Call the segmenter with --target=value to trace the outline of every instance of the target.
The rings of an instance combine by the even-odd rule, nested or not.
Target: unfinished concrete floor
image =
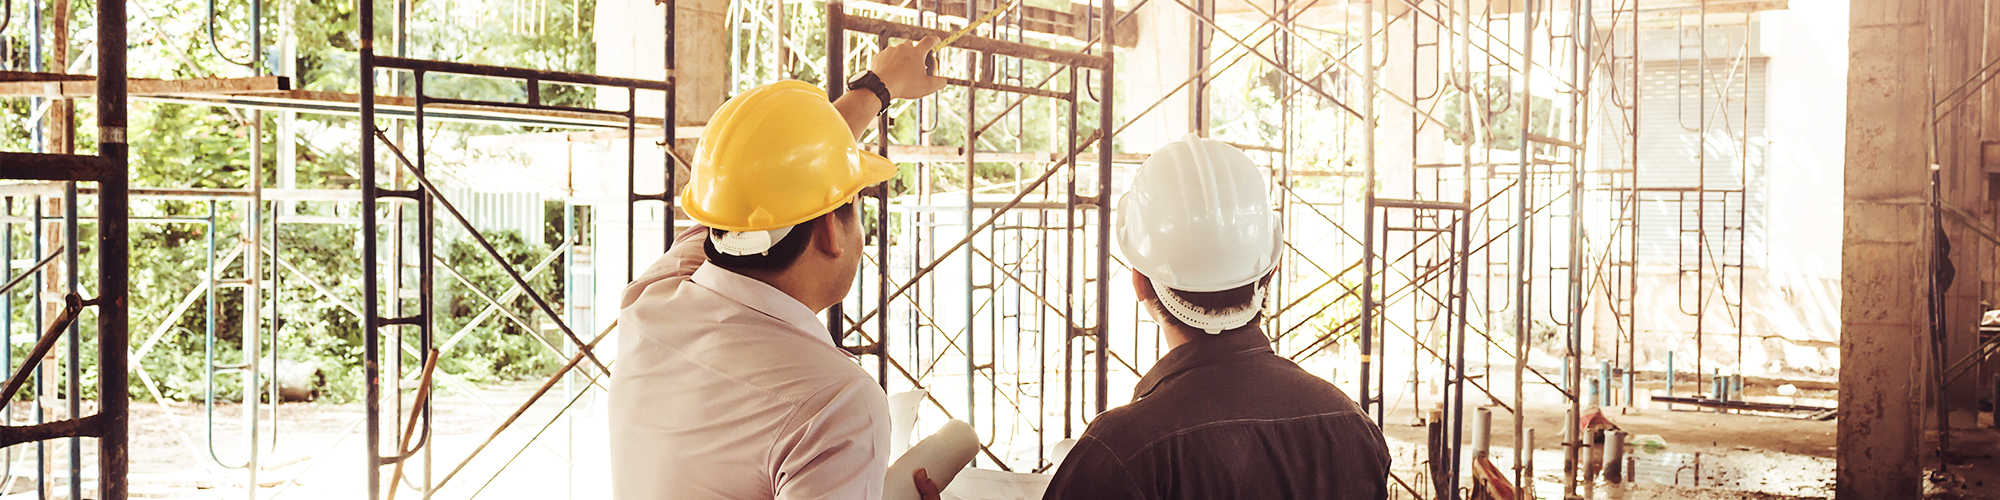
[[[1636,484],[1612,485],[1600,480],[1590,492],[1593,498],[1828,498],[1832,497],[1834,422],[1766,416],[1726,414],[1687,408],[1672,410],[1657,406],[1650,408],[1606,408],[1609,418],[1627,432],[1637,435],[1658,435],[1668,445],[1651,453],[1634,450]],[[1537,431],[1533,462],[1538,498],[1559,498],[1563,472],[1560,429],[1568,408],[1542,406],[1528,408],[1524,425]],[[1513,422],[1504,410],[1494,408],[1494,464],[1504,470],[1512,468]],[[1392,440],[1407,443],[1424,443],[1426,428],[1394,420],[1383,429]],[[1422,457],[1420,448],[1409,446],[1410,450],[1399,454],[1397,464],[1400,469]]]
[[[1979,413],[1977,422],[1962,418],[1954,422],[1950,438],[1950,448],[1947,458],[1943,460],[1944,467],[1939,467],[1940,461],[1930,448],[1925,449],[1927,470],[1936,471],[1927,477],[1926,497],[1947,500],[1957,499],[1974,500],[2000,499],[2000,430],[1993,425],[1994,413]],[[1937,438],[1937,432],[1928,432],[1926,438],[1933,444]]]

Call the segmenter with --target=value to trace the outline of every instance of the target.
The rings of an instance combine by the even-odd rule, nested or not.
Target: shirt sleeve
[[[1088,500],[1101,499],[1112,500],[1149,498],[1138,487],[1120,460],[1100,441],[1088,434],[1079,440],[1062,462],[1044,495],[1042,500]]]
[[[677,235],[668,250],[624,290],[621,300],[621,308],[629,306],[634,303],[648,285],[662,280],[690,276],[707,261],[704,245],[709,227],[698,224]]]
[[[886,397],[874,381],[865,377],[857,377],[807,398],[773,448],[776,475],[774,479],[776,499],[806,500],[811,499],[880,500],[888,456],[888,411]]]

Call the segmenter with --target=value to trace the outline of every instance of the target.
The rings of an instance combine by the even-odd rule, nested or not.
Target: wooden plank
[[[548,71],[511,67],[383,56],[376,56],[375,61],[380,67],[481,77],[503,78],[558,83],[639,89],[643,90],[666,91],[671,87],[663,80],[648,80],[580,73]]]
[[[252,199],[252,191],[247,189],[216,188],[131,187],[127,194],[134,199],[212,200],[219,199]],[[265,188],[262,193],[262,199],[269,201],[360,201],[360,191],[356,189],[313,189]],[[79,192],[85,195],[95,195],[98,189],[88,186],[81,186]]]
[[[1651,396],[1651,401],[1678,404],[1684,404],[1714,408],[1733,409],[1772,412],[1826,412],[1836,408],[1816,406],[1740,401],[1731,400],[1727,401],[1705,398],[1656,396]]]
[[[1583,146],[1576,143],[1556,138],[1528,132],[1527,137],[1532,142],[1564,147],[1580,151],[1584,150]]]
[[[967,35],[954,42],[953,47],[963,49],[1085,68],[1102,69],[1108,67],[1108,60],[1101,56],[1053,49],[1020,43]],[[849,31],[874,34],[894,38],[913,40],[933,36],[941,39],[951,35],[944,31],[871,18],[847,15],[840,20],[840,25]]]
[[[0,179],[56,181],[74,181],[97,182],[103,167],[103,159],[99,156],[9,152],[0,152]]]
[[[963,147],[947,146],[890,145],[888,159],[898,162],[945,162],[962,163],[966,159]],[[974,161],[983,162],[1046,162],[1053,161],[1054,153],[1042,152],[1013,152],[975,151]]]
[[[265,76],[246,78],[219,78],[178,80],[128,79],[128,95],[133,96],[184,94],[227,94],[273,92],[290,90],[291,86],[289,77]],[[94,96],[96,91],[95,77],[86,75],[67,75],[82,76],[84,80],[50,80],[6,81],[4,77],[0,77],[0,96],[28,96],[86,98]]]
[[[469,144],[475,147],[494,147],[521,144],[563,142],[592,142],[625,140],[629,134],[623,129],[580,132],[549,132],[477,136],[469,139]],[[676,139],[699,139],[706,126],[676,126]],[[658,139],[664,135],[663,131],[658,127],[639,129],[630,136],[637,139]]]
[[[1019,15],[1021,27],[1025,32],[1063,38],[1076,43],[1088,41],[1086,37],[1102,25],[1102,20],[1094,15],[1095,7],[1089,4],[1071,2],[1067,10],[1024,5]],[[849,4],[850,7],[903,16],[913,17],[921,11],[934,13],[942,17],[951,29],[962,28],[967,20],[978,16],[966,16],[967,4],[963,2],[932,0],[859,0]],[[1138,22],[1135,16],[1129,16],[1129,11],[1119,11],[1115,14],[1120,22],[1114,28],[1113,44],[1119,47],[1131,48],[1136,46],[1138,38]],[[1010,13],[1005,16],[1010,21],[1016,17]]]
[[[1643,4],[1638,11],[1643,14],[1660,14],[1691,15],[1703,12],[1706,3],[1706,14],[1749,13],[1789,9],[1789,0],[1682,0],[1675,2],[1670,2],[1659,5]]]
[[[451,104],[426,104],[426,120],[487,123],[593,129],[625,127],[627,121],[622,117],[606,114],[551,110],[534,110],[504,107]],[[279,111],[285,110],[338,115],[358,115],[360,95],[336,92],[292,90],[287,91],[229,95],[147,95],[144,99]],[[405,117],[411,115],[415,107],[415,98],[377,95],[376,100],[378,114],[383,117]],[[662,118],[640,116],[636,121],[640,128],[660,128],[663,122]]]
[[[0,82],[37,82],[60,81],[94,81],[96,77],[89,75],[76,75],[56,73],[14,71],[0,71]]]

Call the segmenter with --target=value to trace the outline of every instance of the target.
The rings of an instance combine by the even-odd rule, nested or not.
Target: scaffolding
[[[1059,441],[1077,436],[1166,351],[1149,317],[1120,300],[1129,271],[1111,250],[1111,198],[1143,153],[1117,149],[1127,129],[1186,102],[1190,131],[1237,145],[1266,166],[1288,244],[1264,328],[1279,352],[1343,386],[1383,425],[1429,425],[1431,444],[1394,478],[1398,497],[1454,498],[1464,489],[1466,460],[1497,455],[1463,447],[1472,416],[1489,407],[1512,415],[1511,483],[1532,491],[1534,441],[1523,414],[1529,407],[1563,407],[1564,494],[1580,488],[1586,440],[1576,422],[1587,406],[1634,405],[1644,324],[1692,318],[1693,364],[1694,389],[1678,389],[1668,360],[1666,396],[1694,392],[1725,401],[1741,382],[1748,259],[1760,167],[1752,160],[1754,63],[1748,34],[1713,43],[1710,30],[1750,31],[1749,22],[1710,23],[1710,14],[1772,8],[1771,3],[1640,0],[1285,0],[1236,4],[1205,0],[1144,0],[1053,8],[994,0],[896,2],[733,0],[727,9],[731,90],[806,73],[814,38],[797,33],[806,18],[825,22],[822,81],[837,98],[854,62],[886,43],[954,32],[991,9],[1009,9],[936,56],[950,89],[891,107],[867,142],[906,169],[903,176],[862,196],[869,234],[857,288],[826,314],[828,329],[892,393],[925,389],[923,421],[967,420],[982,436],[978,467],[1049,473]],[[209,459],[244,473],[251,498],[259,498],[258,465],[278,446],[279,400],[281,300],[332,301],[365,331],[363,418],[369,498],[489,487],[583,401],[600,394],[612,364],[595,349],[617,326],[590,327],[530,280],[562,261],[564,299],[580,295],[574,274],[586,237],[566,202],[561,243],[527,267],[508,262],[432,167],[427,131],[446,121],[564,130],[559,140],[622,145],[625,167],[621,207],[594,207],[623,212],[625,282],[639,269],[641,210],[660,209],[664,237],[690,222],[672,210],[685,139],[699,134],[676,113],[676,2],[664,1],[665,76],[658,80],[413,58],[407,52],[409,4],[396,1],[393,36],[378,37],[378,3],[361,0],[356,93],[301,89],[250,59],[253,77],[127,81],[121,43],[101,44],[96,88],[66,70],[0,73],[0,95],[39,96],[34,106],[99,95],[100,157],[0,152],[0,176],[65,183],[11,188],[6,223],[10,264],[17,225],[31,225],[34,268],[8,273],[7,330],[11,335],[16,283],[58,281],[56,267],[76,289],[80,193],[99,196],[99,299],[71,298],[70,314],[35,305],[45,344],[82,305],[98,306],[103,424],[69,434],[18,434],[37,439],[99,435],[100,457],[122,456],[126,412],[124,291],[126,197],[206,201],[208,216],[162,216],[152,222],[206,225],[205,279],[132,355],[134,367],[197,301],[208,319],[208,383],[233,374],[243,379],[241,460],[225,461],[216,442],[215,390],[206,399]],[[354,190],[268,188],[258,166],[244,188],[126,187],[122,115],[125,97],[250,111],[254,148],[263,148],[265,112],[358,116],[359,184]],[[474,391],[438,365],[488,320],[552,335],[535,339],[563,364],[510,413],[478,400],[502,420],[468,453],[432,458],[437,387]],[[1153,82],[1162,95],[1138,104],[1113,69],[1139,46],[1135,12],[1184,14],[1195,34],[1184,81]],[[353,226],[364,290],[344,296],[280,256],[280,230],[293,223]],[[1674,171],[1640,163],[1654,143],[1642,118],[1667,115],[1701,142],[1692,167]],[[444,234],[461,234],[506,273],[511,289],[489,294],[437,257]],[[1648,320],[1647,242],[1669,242],[1677,317]],[[482,311],[459,332],[439,331],[438,283],[472,289]],[[1276,115],[1243,112],[1221,84],[1267,77]],[[235,313],[244,327],[242,359],[214,361],[218,319]],[[542,98],[555,87],[588,87],[622,106],[552,104]],[[216,242],[218,204],[240,204],[247,216],[235,245]],[[473,80],[520,89],[516,100],[455,98],[451,86]],[[77,390],[77,329],[70,329],[69,383],[37,377],[36,415],[57,386]],[[662,184],[641,187],[642,151],[641,139],[660,139]],[[341,217],[299,216],[280,207],[309,200],[358,207]],[[123,498],[123,464],[103,460],[104,498]],[[1654,33],[1672,33],[1672,57],[1658,61],[1643,47]],[[81,454],[70,438],[69,498],[81,498]],[[218,288],[242,287],[241,310],[219,310]],[[1715,335],[1734,336],[1735,358],[1711,359]],[[101,2],[99,19],[124,19],[122,2]],[[657,118],[641,109],[641,94],[665,97]],[[99,40],[124,40],[122,24],[99,25]],[[561,406],[554,416],[529,415],[548,396]],[[1646,82],[1672,78],[1671,94],[1648,94]],[[503,464],[471,467],[475,459],[510,452]],[[507,305],[524,296],[535,304],[528,312]],[[163,402],[143,366],[134,371]],[[249,22],[253,48],[266,27]],[[1601,303],[1610,320],[1587,317]]]
[[[0,152],[0,179],[57,182],[63,187],[60,198],[37,196],[16,217],[14,198],[7,197],[3,222],[7,281],[0,288],[5,307],[4,335],[8,337],[7,370],[11,372],[0,400],[8,403],[0,430],[0,447],[8,447],[4,473],[10,488],[15,478],[13,446],[31,443],[35,446],[35,489],[45,492],[62,491],[69,499],[82,498],[85,487],[83,438],[96,438],[96,492],[102,499],[127,497],[129,405],[127,363],[129,340],[129,260],[127,100],[125,25],[106,22],[95,27],[96,40],[118,41],[100,44],[94,56],[110,70],[99,72],[95,80],[97,136],[96,154],[80,154],[75,147],[75,122],[66,118],[56,123],[55,137],[44,138],[41,127],[35,127],[33,152]],[[82,378],[84,328],[80,322],[87,308],[94,309],[99,402],[93,414],[86,416],[81,402],[86,387]],[[32,282],[30,306],[36,340],[17,369],[13,364],[14,303],[19,285]],[[96,186],[93,244],[88,247],[97,261],[95,274],[83,269],[84,227],[78,183],[90,183]],[[28,72],[7,72],[8,80],[56,82],[83,80],[44,69],[37,35]],[[31,406],[32,424],[17,425],[12,399],[32,378],[36,396]],[[16,225],[26,225],[33,264],[15,271]],[[99,2],[96,13],[99,18],[124,19],[126,6],[120,2]],[[84,300],[86,275],[94,277],[97,294]],[[47,104],[66,113],[72,102],[60,98]],[[67,396],[66,409],[55,405],[57,393]],[[57,66],[65,62],[66,48],[55,52]],[[62,356],[51,353],[59,342],[68,347]],[[67,464],[66,476],[54,467]],[[66,449],[67,461],[54,455]]]
[[[35,110],[54,126],[34,122],[34,145],[62,147],[76,134],[66,104],[70,98],[99,96],[99,156],[0,152],[0,178],[44,182],[6,185],[7,333],[15,332],[16,299],[31,274],[36,288],[31,327],[48,330],[7,388],[10,396],[34,374],[33,426],[8,427],[6,446],[36,442],[37,491],[80,499],[88,482],[99,482],[98,499],[127,497],[125,278],[126,270],[125,96],[249,111],[252,167],[244,188],[138,187],[130,197],[202,202],[207,216],[132,217],[135,222],[205,225],[207,255],[201,284],[187,294],[133,354],[131,366],[163,410],[172,408],[139,361],[164,337],[186,333],[173,326],[200,301],[205,319],[205,443],[189,442],[197,462],[243,473],[242,486],[251,498],[275,497],[298,483],[291,479],[263,485],[257,477],[279,445],[281,374],[279,307],[286,275],[310,289],[303,300],[329,300],[364,327],[366,414],[342,433],[342,441],[365,423],[370,498],[379,498],[382,474],[429,497],[487,448],[475,449],[440,479],[431,477],[431,395],[438,384],[470,392],[470,387],[435,365],[470,330],[499,315],[530,333],[542,330],[501,304],[526,295],[567,335],[543,346],[566,358],[594,361],[595,369],[569,374],[579,363],[566,365],[492,433],[538,438],[510,426],[559,382],[572,405],[586,393],[576,383],[596,385],[607,368],[590,351],[610,328],[584,343],[536,288],[525,283],[560,257],[573,263],[579,235],[566,219],[565,242],[524,274],[495,252],[486,255],[517,281],[497,299],[484,293],[438,256],[441,205],[467,236],[491,253],[495,248],[426,174],[425,120],[566,129],[614,129],[627,138],[627,242],[634,231],[633,207],[650,202],[671,203],[671,189],[634,187],[636,136],[676,119],[670,106],[661,116],[641,116],[636,97],[642,91],[673,95],[671,82],[405,58],[408,22],[395,24],[396,56],[374,56],[373,2],[361,2],[360,94],[294,89],[288,76],[270,76],[256,58],[245,64],[257,77],[174,80],[126,79],[123,43],[101,43],[97,77],[40,71],[42,28],[56,33],[56,47],[65,46],[66,24],[47,27],[38,19],[26,29],[35,39],[33,71],[0,71],[0,94],[33,97]],[[262,166],[266,111],[361,117],[359,190],[266,188]],[[364,285],[361,297],[343,296],[280,256],[280,233],[287,223],[355,226]],[[485,311],[450,337],[434,335],[437,270],[442,270],[485,302]],[[82,418],[78,316],[84,307],[98,307],[99,414]],[[442,97],[423,92],[427,76],[513,80],[527,102]],[[218,441],[218,376],[240,376],[243,448],[232,452]],[[614,110],[544,103],[543,89],[565,86],[622,90],[630,107]],[[78,228],[97,223],[98,286],[100,297],[81,300]],[[289,202],[360,203],[359,217],[283,216]],[[218,245],[218,205],[240,204],[244,215],[238,241],[225,253]],[[243,326],[240,360],[218,360],[218,322],[232,317]],[[34,266],[15,269],[18,225],[29,226]],[[63,366],[43,368],[40,362],[67,330],[68,353]],[[98,437],[99,466],[86,472],[79,437]],[[236,311],[218,310],[217,289],[236,287],[244,293]],[[96,40],[124,40],[124,23],[102,23]],[[99,19],[125,19],[122,2],[100,2]],[[98,217],[80,216],[78,195],[96,193]],[[374,81],[378,72],[402,77],[379,95]],[[261,52],[262,22],[251,21],[251,48]],[[9,450],[6,488],[13,488],[15,455]],[[209,44],[219,53],[211,4]],[[308,457],[307,470],[328,458],[324,450]],[[407,155],[399,145],[408,131],[416,143]],[[383,159],[373,152],[377,140],[387,148]],[[394,158],[390,168],[377,169],[376,160]],[[673,67],[669,35],[665,68]],[[406,463],[419,463],[403,481]],[[67,400],[67,412],[49,406]],[[250,2],[256,20],[262,3]],[[56,458],[65,443],[69,459]],[[53,472],[67,463],[67,477]],[[378,447],[395,447],[386,457]]]

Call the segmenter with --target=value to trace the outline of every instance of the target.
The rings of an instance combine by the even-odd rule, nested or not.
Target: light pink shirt
[[[614,500],[700,499],[880,499],[887,460],[889,419],[884,391],[830,337],[816,315],[804,305],[768,284],[706,263],[702,242],[707,229],[699,227],[679,235],[670,250],[626,289],[622,302],[617,364],[612,373],[609,400],[609,437]]]

